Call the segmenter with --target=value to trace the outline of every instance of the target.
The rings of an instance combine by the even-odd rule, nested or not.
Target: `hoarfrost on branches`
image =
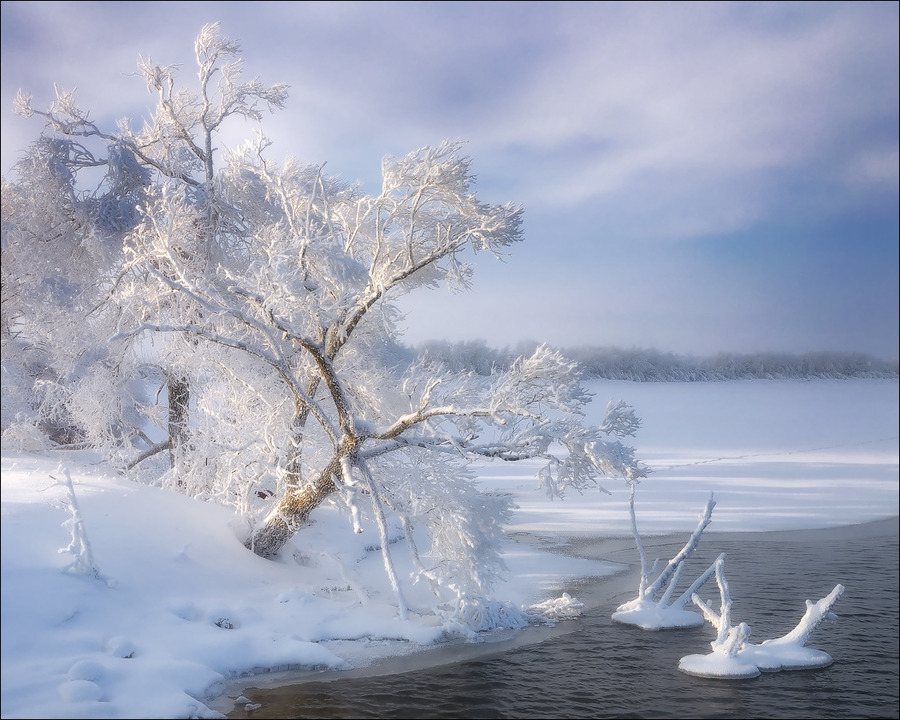
[[[611,403],[600,426],[585,425],[583,408],[589,400],[578,364],[543,346],[486,376],[454,370],[398,344],[402,320],[395,299],[442,283],[461,290],[472,284],[472,253],[501,256],[522,239],[522,207],[485,204],[475,195],[472,162],[461,143],[447,141],[382,161],[382,188],[376,195],[324,172],[324,164],[271,160],[270,143],[260,131],[238,148],[222,148],[220,131],[232,116],[257,121],[286,104],[287,87],[244,80],[240,46],[212,25],[204,27],[196,40],[197,87],[182,85],[177,68],[140,59],[139,72],[157,103],[152,117],[138,130],[123,120],[114,131],[101,129],[64,89],[48,109],[37,110],[23,93],[18,111],[44,121],[45,133],[20,169],[24,181],[4,185],[4,367],[16,367],[25,422],[54,430],[57,443],[97,448],[132,477],[236,508],[247,521],[246,548],[267,559],[303,541],[298,533],[324,511],[347,512],[351,532],[374,526],[401,618],[409,610],[393,554],[404,547],[415,568],[415,579],[429,584],[442,611],[470,627],[515,626],[523,617],[492,596],[493,583],[506,570],[499,550],[511,498],[481,492],[466,467],[474,459],[540,460],[540,481],[550,496],[602,489],[609,477],[636,483],[648,472],[624,440],[635,434],[640,422],[626,403]],[[88,169],[103,174],[99,190],[85,194],[82,178]],[[63,257],[70,266],[55,285],[46,283]],[[25,262],[34,246],[41,249],[37,266]],[[405,543],[391,542],[398,527]]]
[[[716,563],[712,565],[703,573],[679,596],[673,600],[675,589],[684,569],[685,563],[697,548],[703,532],[709,524],[715,504],[712,493],[709,498],[695,530],[682,548],[653,579],[653,574],[657,572],[659,561],[648,567],[648,560],[637,526],[634,504],[635,486],[631,485],[630,510],[632,530],[641,559],[641,568],[638,594],[636,598],[619,606],[611,618],[616,622],[633,625],[649,630],[690,627],[703,625],[703,617],[684,608],[692,597],[715,572]],[[723,561],[725,557],[723,553],[716,562]]]

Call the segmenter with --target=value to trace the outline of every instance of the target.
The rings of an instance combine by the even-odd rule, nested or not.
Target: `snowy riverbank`
[[[786,673],[766,673],[752,680],[717,682],[691,676],[677,670],[684,655],[705,652],[717,633],[710,625],[667,632],[647,632],[613,622],[611,612],[622,602],[634,597],[638,581],[635,549],[626,539],[580,537],[551,551],[629,563],[629,570],[619,575],[573,581],[567,589],[585,603],[583,615],[561,623],[553,633],[526,632],[506,642],[446,648],[382,662],[357,671],[290,674],[252,678],[219,698],[229,718],[365,717],[558,717],[583,718],[656,717],[674,718],[806,718],[814,707],[817,718],[897,718],[899,613],[897,608],[898,538],[897,517],[865,524],[810,530],[709,534],[688,564],[688,575],[709,563],[720,552],[728,553],[734,617],[752,625],[754,643],[784,633],[800,619],[806,597],[816,598],[838,580],[848,587],[834,609],[838,618],[813,632],[806,649],[830,653],[835,662],[826,668]],[[648,538],[645,545],[652,557],[671,558],[681,547],[685,537],[665,535]],[[716,598],[715,582],[701,593],[706,600]]]
[[[448,637],[441,618],[428,612],[428,590],[420,585],[403,586],[412,611],[407,621],[397,619],[394,597],[385,578],[374,531],[356,536],[343,518],[323,506],[315,522],[277,563],[248,554],[237,539],[231,511],[166,491],[129,482],[81,454],[32,455],[2,451],[2,717],[93,718],[218,716],[209,704],[238,676],[275,669],[310,667],[342,669],[365,664],[391,646],[421,651]],[[654,472],[637,491],[638,524],[643,534],[689,535],[710,491],[718,501],[709,532],[750,532],[845,526],[898,516],[898,385],[897,381],[759,381],[681,384],[596,383],[598,413],[609,399],[626,399],[645,422],[634,443]],[[550,545],[561,537],[628,536],[627,491],[611,484],[612,495],[592,494],[550,503],[537,492],[528,467],[508,463],[480,468],[484,487],[512,492],[519,506],[508,532],[546,538]],[[497,597],[523,607],[555,597],[571,579],[619,569],[616,565],[544,551],[526,542],[507,545],[508,580],[496,588]],[[69,471],[82,529],[72,534],[72,497],[64,481]],[[86,553],[71,544],[77,534],[90,542],[91,567],[85,567]],[[407,579],[412,568],[398,556],[398,573]]]

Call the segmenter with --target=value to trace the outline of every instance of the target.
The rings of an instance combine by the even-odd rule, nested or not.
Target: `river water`
[[[696,577],[722,552],[727,552],[726,571],[732,597],[732,623],[748,622],[754,643],[786,634],[805,613],[805,599],[820,600],[839,583],[847,589],[833,608],[839,620],[819,626],[806,645],[830,653],[835,663],[822,669],[767,673],[750,680],[701,679],[681,673],[677,668],[681,656],[707,653],[716,633],[709,624],[693,629],[650,632],[613,623],[609,617],[618,605],[636,596],[636,552],[630,539],[571,539],[564,552],[631,565],[630,570],[618,576],[580,580],[567,590],[586,605],[583,617],[559,623],[552,631],[534,629],[500,642],[456,646],[347,673],[301,674],[275,688],[242,688],[251,710],[243,702],[227,715],[231,718],[889,718],[900,715],[900,641],[898,521],[894,519],[835,529],[782,532],[706,534],[688,568]],[[648,557],[666,560],[678,551],[685,538],[645,538]],[[714,579],[701,593],[717,610],[719,601]]]

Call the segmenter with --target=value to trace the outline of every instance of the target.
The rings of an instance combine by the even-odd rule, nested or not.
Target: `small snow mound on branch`
[[[566,593],[560,597],[555,599],[549,599],[540,603],[531,606],[529,612],[552,619],[569,619],[580,617],[583,613],[584,604]]]
[[[697,627],[704,624],[704,618],[697,613],[678,607],[673,607],[662,605],[655,601],[637,598],[619,606],[612,616],[614,622],[631,625],[647,630],[675,629]]]

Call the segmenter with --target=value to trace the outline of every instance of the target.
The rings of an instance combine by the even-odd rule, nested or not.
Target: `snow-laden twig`
[[[71,532],[71,540],[68,546],[57,551],[61,554],[68,552],[73,556],[72,562],[64,568],[65,571],[83,574],[96,579],[102,578],[94,562],[92,550],[80,511],[69,470],[60,465],[59,470],[66,480],[63,480],[50,476],[66,490],[66,498],[61,504],[69,511],[70,517],[62,524]]]
[[[794,629],[782,637],[770,642],[790,642],[805,645],[810,635],[826,620],[837,621],[837,615],[831,612],[831,608],[842,595],[846,588],[838,583],[829,595],[815,603],[806,599],[806,612]]]
[[[687,542],[675,557],[671,559],[658,576],[655,581],[646,587],[644,594],[649,599],[655,598],[671,579],[676,570],[682,565],[685,560],[689,559],[699,544],[702,534],[711,521],[712,512],[716,504],[712,492],[709,497],[697,526]],[[633,506],[633,491],[631,501]]]
[[[731,609],[732,603],[729,587],[724,572],[725,556],[721,555],[713,565],[720,594],[720,610],[718,614],[695,593],[691,596],[696,605],[700,608],[705,619],[710,622],[717,631],[717,637],[711,644],[713,652],[725,652],[730,655],[735,655],[740,648],[735,634],[731,625]],[[746,630],[738,634],[743,638],[749,637],[749,628],[745,626]]]

